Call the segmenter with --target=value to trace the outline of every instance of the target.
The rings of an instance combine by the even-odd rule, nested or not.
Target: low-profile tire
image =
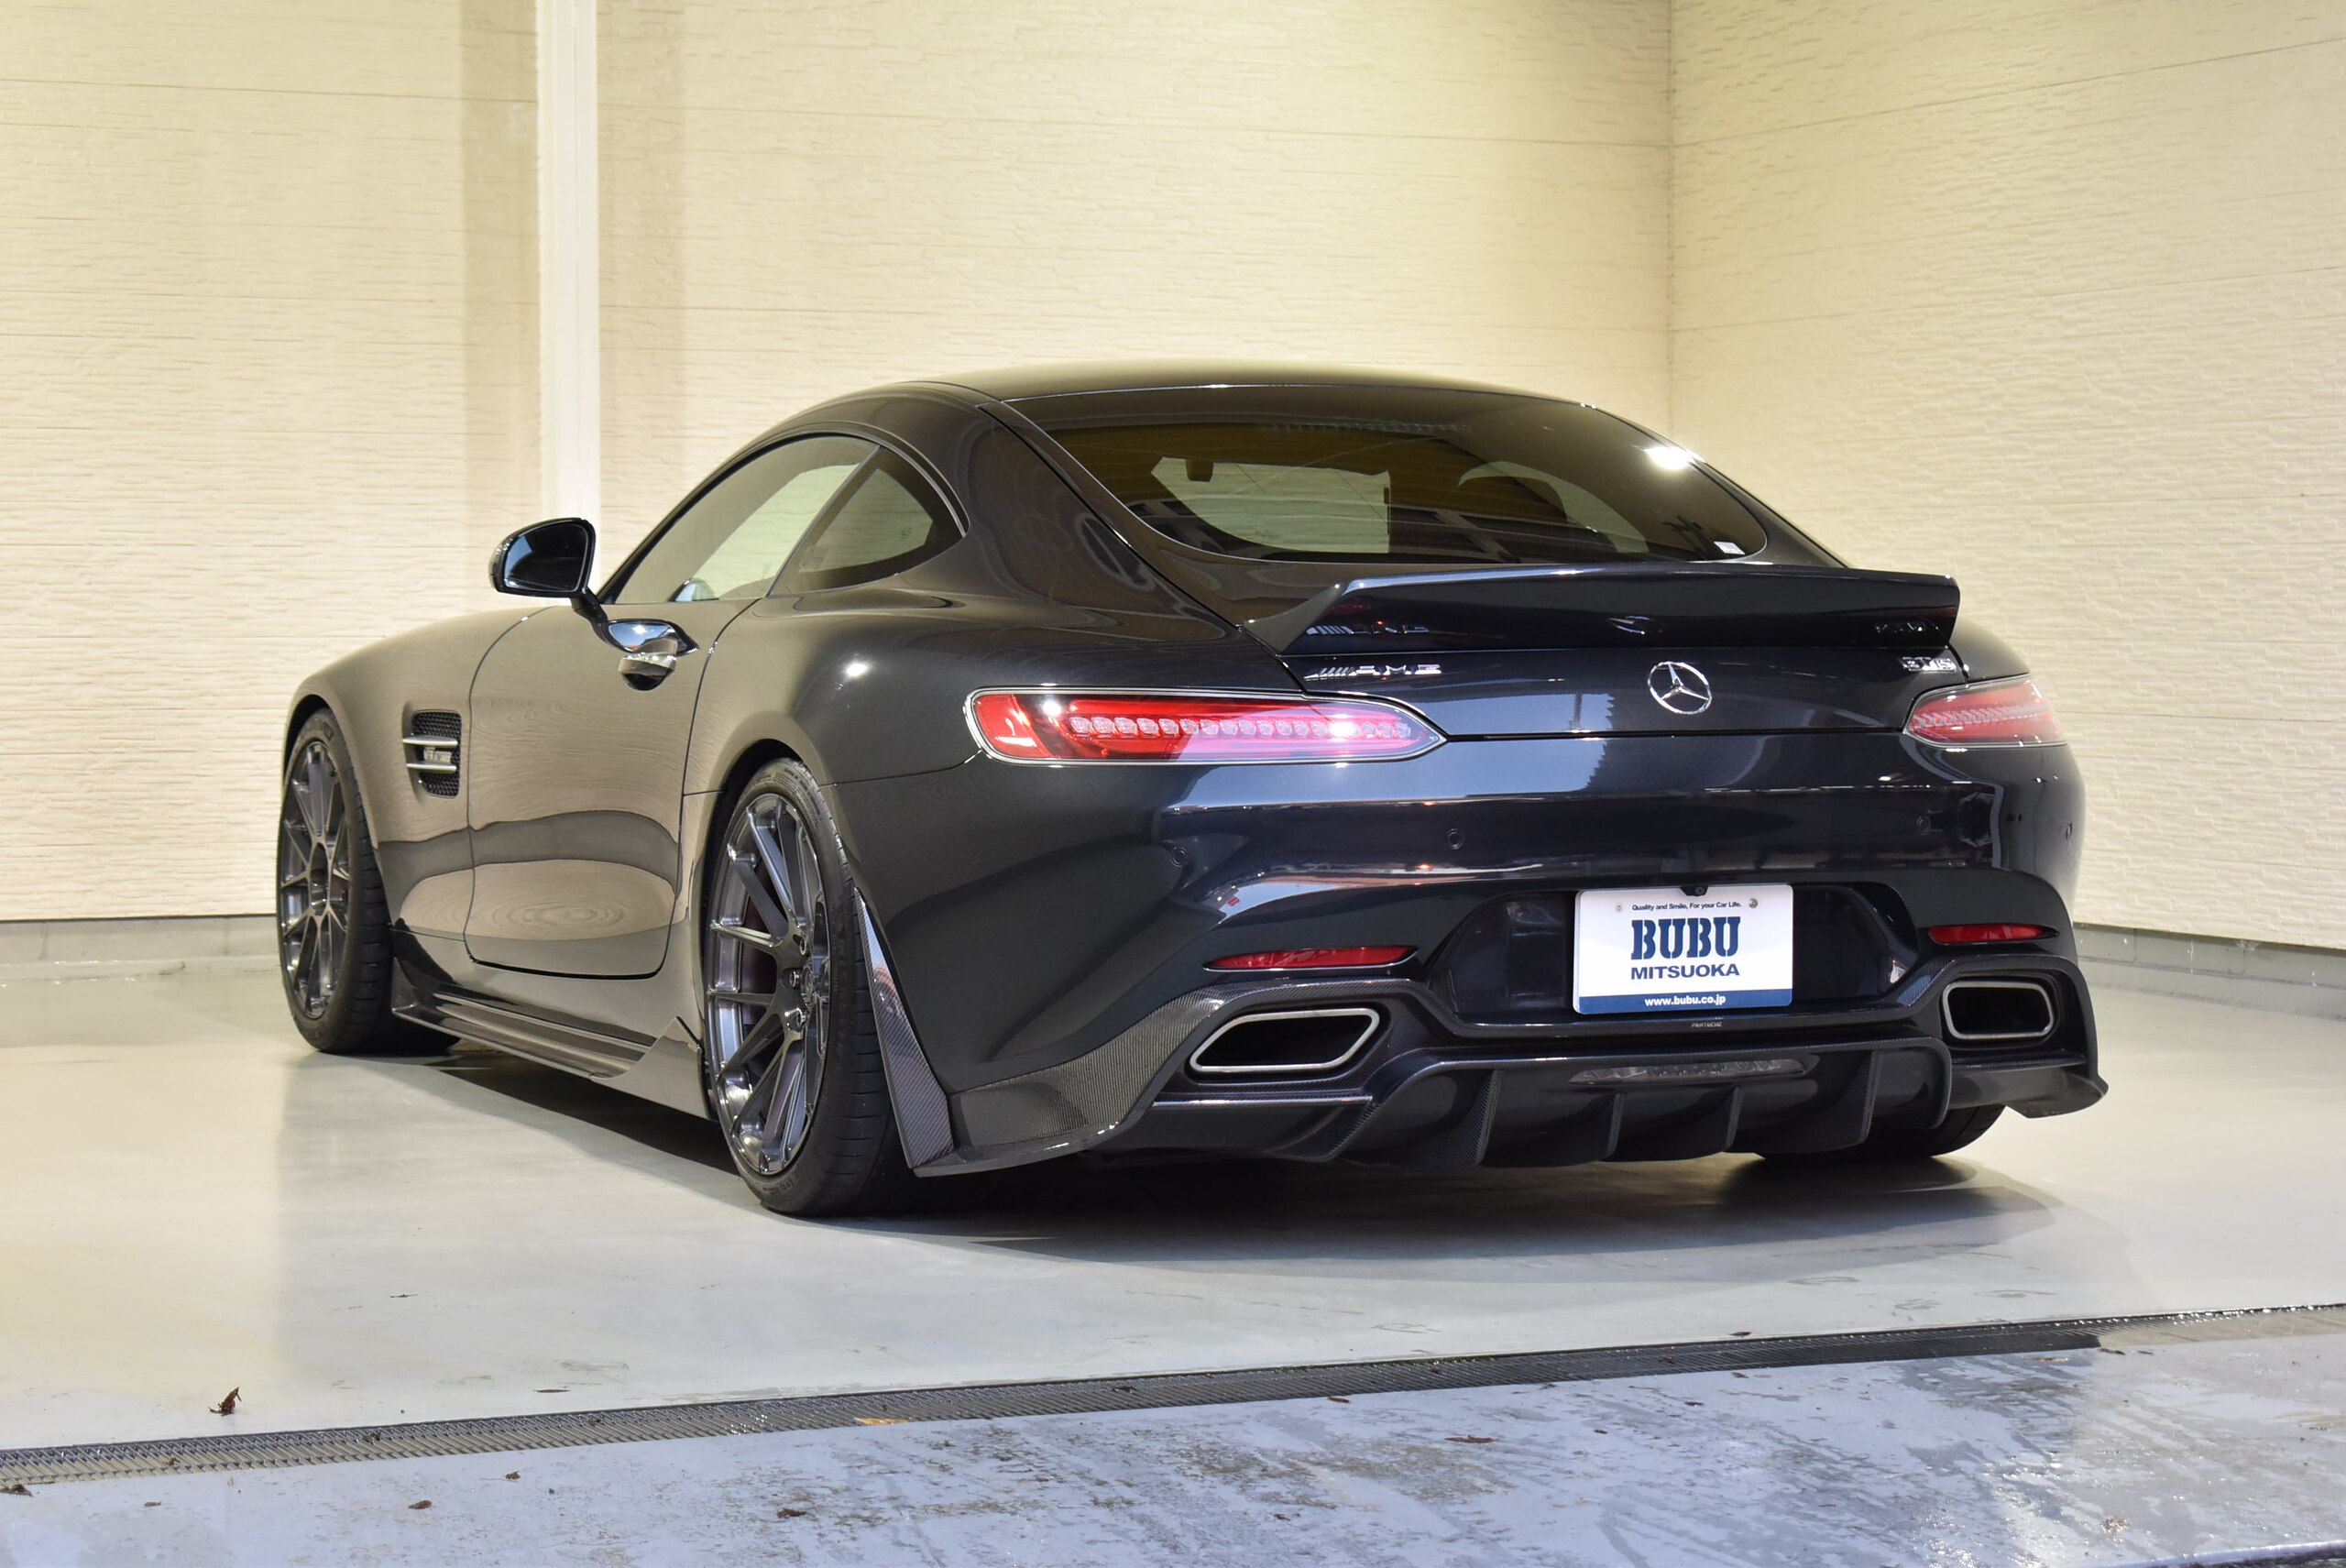
[[[795,760],[780,760],[752,774],[729,798],[710,851],[703,936],[704,1084],[711,1112],[739,1174],[766,1209],[805,1217],[882,1213],[926,1206],[922,1190],[938,1184],[914,1177],[904,1162],[890,1101],[871,999],[855,895],[839,834],[811,774]]]
[[[439,1036],[392,1015],[394,966],[386,899],[351,756],[332,711],[320,709],[304,721],[288,749],[280,810],[275,903],[280,976],[294,1025],[314,1048],[334,1055],[414,1053],[440,1048]]]
[[[1989,1105],[1955,1110],[1935,1127],[1879,1126],[1862,1142],[1849,1148],[1824,1153],[1771,1155],[1765,1157],[1784,1164],[1885,1164],[1934,1159],[1966,1147],[1985,1135],[2002,1114],[2003,1106]]]

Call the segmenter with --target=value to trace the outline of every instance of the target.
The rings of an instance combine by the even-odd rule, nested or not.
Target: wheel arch
[[[290,711],[281,739],[280,758],[290,757],[294,740],[312,717],[321,712],[334,713],[333,705],[325,696],[316,691],[305,691],[297,696]]]
[[[695,912],[695,932],[705,916],[708,888],[708,872],[726,829],[730,807],[742,787],[755,773],[776,761],[806,762],[799,752],[783,741],[770,737],[752,740],[741,747],[719,776],[700,833],[693,878],[692,902]]]
[[[848,869],[854,903],[852,924],[881,1040],[880,1063],[895,1118],[898,1141],[909,1168],[931,1168],[953,1153],[948,1099],[911,1025],[882,934],[858,884],[848,838],[836,819],[837,805],[827,801]],[[699,933],[707,917],[713,869],[737,798],[748,781],[774,762],[792,761],[806,768],[823,795],[829,795],[821,775],[805,755],[784,741],[768,734],[741,746],[725,768],[702,827],[691,895],[693,912],[691,972],[697,989],[705,964]]]
[[[757,772],[777,761],[795,761],[806,766],[805,759],[800,751],[779,739],[762,737],[745,743],[725,769],[715,792],[723,800],[728,800]]]
[[[291,760],[292,745],[306,725],[322,713],[334,720],[355,773],[349,783],[360,805],[378,858],[387,838],[395,844],[406,832],[400,801],[391,788],[404,778],[403,770],[392,765],[404,761],[400,755],[385,758],[377,745],[370,744],[375,707],[365,684],[335,680],[330,669],[302,684],[290,707],[280,746],[280,770]]]

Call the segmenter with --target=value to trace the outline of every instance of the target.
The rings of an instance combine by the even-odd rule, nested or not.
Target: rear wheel
[[[859,920],[840,841],[811,774],[796,762],[780,761],[758,772],[735,795],[713,854],[704,940],[704,1077],[708,1101],[736,1168],[762,1204],[780,1213],[809,1216],[878,1212],[910,1206],[922,1184],[904,1165],[890,1104],[868,988]]]
[[[281,802],[275,904],[280,973],[294,1025],[314,1048],[334,1054],[369,1054],[433,1048],[434,1036],[391,1015],[393,962],[386,901],[349,753],[332,712],[321,709],[301,725],[289,750]]]
[[[1765,1157],[1781,1162],[1815,1164],[1878,1164],[1932,1159],[1964,1148],[1982,1136],[2002,1114],[2003,1106],[1990,1105],[1955,1110],[1935,1127],[1878,1126],[1863,1142],[1849,1148],[1819,1154],[1770,1155]]]

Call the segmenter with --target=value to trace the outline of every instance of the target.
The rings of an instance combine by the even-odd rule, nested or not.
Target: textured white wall
[[[1525,379],[1659,418],[1666,405],[1666,0],[1392,0],[1380,5],[639,4],[603,5],[607,532],[622,548],[739,440],[815,398],[890,377],[1006,361],[1163,352],[1348,357]],[[0,920],[263,909],[282,700],[301,672],[378,634],[477,606],[485,548],[536,504],[531,0],[124,0],[115,5],[0,6],[0,556],[20,626],[67,629],[13,672],[0,715]]]
[[[696,4],[604,3],[606,531],[622,546],[740,438],[809,400],[885,378],[1035,358],[1176,353],[1340,358],[1486,375],[1584,397],[1671,428],[1863,562],[1957,571],[1973,609],[2037,655],[2087,751],[2097,797],[2085,916],[2284,939],[2342,942],[2341,558],[2346,435],[2346,21],[2338,4],[1567,0],[1383,0],[1375,4]],[[263,908],[281,702],[300,673],[373,635],[476,606],[485,547],[535,505],[530,0],[130,0],[0,8],[0,560],[25,641],[0,707],[0,919],[218,912]]]
[[[5,696],[0,697],[0,919],[250,911],[268,907],[280,729],[289,691],[305,671],[370,637],[472,604],[489,543],[535,495],[528,0],[167,0],[75,6],[18,3],[0,6],[0,565],[10,617]]]
[[[604,0],[603,32],[607,510],[613,543],[638,534],[709,466],[762,426],[816,399],[884,378],[1057,358],[1185,354],[1336,359],[1488,376],[1576,395],[1656,421],[1666,411],[1667,0],[1071,0],[771,3],[766,0]]]
[[[2093,795],[2081,917],[2115,924],[2335,945],[2346,938],[2346,6],[2334,0],[1681,0],[1673,8],[1672,431],[1862,565],[1949,571],[1965,580],[1967,609],[2020,645],[2049,680],[2083,756]]]

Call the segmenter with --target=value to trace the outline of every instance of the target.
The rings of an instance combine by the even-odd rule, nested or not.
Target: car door
[[[712,650],[727,623],[767,592],[791,553],[817,526],[875,449],[847,436],[810,436],[764,449],[719,476],[674,517],[607,591],[610,637],[569,608],[546,609],[515,627],[491,648],[474,679],[469,757],[468,823],[476,876],[465,936],[470,956],[486,964],[565,976],[647,976],[662,967],[685,876],[680,836],[683,780],[693,715]]]

